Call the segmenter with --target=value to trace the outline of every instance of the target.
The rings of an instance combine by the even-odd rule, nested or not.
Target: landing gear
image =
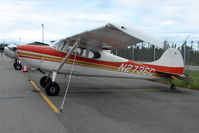
[[[170,85],[170,90],[172,91],[176,90],[176,86],[173,84]]]
[[[52,82],[52,80],[49,76],[49,79],[48,76],[43,76],[40,80],[40,85],[44,88],[45,87],[47,83]],[[47,80],[47,78],[48,78],[48,79]]]
[[[171,80],[170,81],[171,85],[170,86],[170,90],[172,91],[176,90],[176,86],[173,84]]]
[[[71,49],[64,58],[61,63],[57,68],[58,69],[55,69],[49,72],[48,76],[45,77],[42,77],[40,81],[41,86],[45,86],[45,91],[47,95],[52,96],[57,96],[59,94],[60,90],[60,89],[59,85],[55,82],[54,82],[58,73],[65,63],[69,58],[74,51],[78,46],[80,42],[80,41],[79,37],[77,41],[76,41]],[[50,77],[52,74],[52,81],[49,80],[48,82],[48,77]],[[74,60],[73,67],[74,65],[76,57],[76,54]],[[72,66],[71,72],[71,76],[72,74],[73,68]]]
[[[47,76],[43,76],[40,80],[40,85],[44,88],[47,95],[52,96],[57,96],[59,93],[60,89],[59,85],[55,82],[54,81],[53,83],[51,78]]]
[[[13,64],[13,67],[17,70],[21,70],[22,69],[22,65],[20,63],[16,62]]]
[[[60,89],[59,85],[55,82],[50,82],[46,84],[45,89],[46,94],[50,96],[57,96],[59,93]]]

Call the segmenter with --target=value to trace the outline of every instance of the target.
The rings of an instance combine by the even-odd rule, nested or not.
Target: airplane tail
[[[176,50],[178,49],[172,48],[170,48],[166,50],[160,58],[161,59],[156,60],[158,61],[151,62],[152,64],[157,65],[172,67],[184,67],[184,62],[181,54],[180,51]]]
[[[172,48],[168,49],[167,49],[160,58],[160,59],[157,60],[153,62],[148,63],[146,64],[156,68],[156,71],[163,73],[171,74],[182,75],[183,75],[184,69],[184,62],[181,54],[177,49]]]
[[[181,53],[177,49],[171,48],[169,49],[167,49],[159,59],[153,62],[148,63],[145,65],[148,65],[156,69],[157,73],[163,76],[163,75],[168,77],[175,78],[188,81],[193,81],[188,75],[184,73],[184,62]]]

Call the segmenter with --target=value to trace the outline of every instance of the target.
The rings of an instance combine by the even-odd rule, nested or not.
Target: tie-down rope
[[[72,69],[71,67],[70,75],[69,76],[67,85],[64,97],[60,108],[60,112],[64,111],[63,110],[64,104],[65,104],[66,96],[67,95],[70,84],[71,79],[74,67],[76,59],[76,53],[78,52],[75,52],[75,56],[73,62]]]

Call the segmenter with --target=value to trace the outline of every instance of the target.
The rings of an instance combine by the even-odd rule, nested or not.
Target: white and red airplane
[[[104,26],[93,30],[84,32],[61,40],[57,42],[52,46],[23,45],[17,47],[17,52],[18,56],[22,62],[31,67],[37,68],[45,71],[49,72],[48,75],[44,76],[40,79],[40,85],[45,88],[46,93],[51,96],[55,96],[59,94],[60,89],[59,84],[55,82],[57,74],[69,74],[72,69],[73,71],[73,75],[85,76],[102,77],[120,78],[143,79],[155,80],[158,79],[171,79],[175,78],[184,80],[188,77],[184,74],[184,64],[183,59],[181,54],[178,50],[173,48],[166,50],[160,59],[156,61],[148,63],[140,63],[122,58],[108,53],[104,50],[125,48],[145,41],[157,45],[161,44],[158,41],[149,35],[140,31],[136,29],[108,23]],[[171,83],[171,89],[175,89],[175,85]]]

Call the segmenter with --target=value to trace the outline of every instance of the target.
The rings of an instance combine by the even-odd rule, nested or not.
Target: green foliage
[[[7,46],[7,44],[0,44],[0,48]]]
[[[128,48],[117,50],[112,50],[112,53],[119,56],[126,58],[130,60],[138,61],[142,61],[149,62],[154,61],[154,46],[152,45],[147,44],[143,44],[141,45],[137,45],[133,47],[134,46],[132,46]],[[194,50],[192,47],[186,47],[186,64],[191,65],[199,65],[199,52]],[[169,44],[165,41],[164,43],[164,47],[162,48],[155,48],[155,60],[159,59],[162,55],[166,49],[170,48]],[[181,53],[184,58],[184,46],[183,46],[177,49],[181,52]],[[172,44],[172,47],[175,48],[176,48],[176,44]]]
[[[177,86],[183,87],[186,88],[195,89],[199,90],[199,71],[186,71],[186,73],[194,80],[191,82],[180,80],[172,80],[173,83]]]

